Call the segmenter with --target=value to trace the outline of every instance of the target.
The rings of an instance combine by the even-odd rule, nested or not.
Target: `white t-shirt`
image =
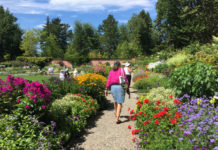
[[[131,75],[131,72],[128,71],[128,67],[124,67],[125,74],[127,75]]]

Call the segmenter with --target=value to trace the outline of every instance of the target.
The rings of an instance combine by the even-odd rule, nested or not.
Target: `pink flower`
[[[16,102],[19,103],[20,103],[20,100],[18,98]]]
[[[46,109],[46,106],[44,105],[41,106],[42,109]]]
[[[29,110],[31,108],[30,105],[25,105],[25,108]]]

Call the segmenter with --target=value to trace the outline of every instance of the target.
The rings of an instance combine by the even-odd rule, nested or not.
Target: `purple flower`
[[[180,142],[181,141],[185,140],[183,138],[179,138]]]
[[[214,143],[215,141],[215,139],[210,139],[210,143]]]

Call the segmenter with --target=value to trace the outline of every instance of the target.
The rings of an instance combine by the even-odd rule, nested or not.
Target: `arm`
[[[109,95],[108,94],[108,89],[111,83],[111,70],[108,76],[108,79],[106,85],[105,96]]]

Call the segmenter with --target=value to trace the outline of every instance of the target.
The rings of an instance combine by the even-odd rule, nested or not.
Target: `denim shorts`
[[[112,85],[111,88],[111,92],[115,102],[119,103],[123,103],[125,99],[125,92],[122,86],[120,85]]]

